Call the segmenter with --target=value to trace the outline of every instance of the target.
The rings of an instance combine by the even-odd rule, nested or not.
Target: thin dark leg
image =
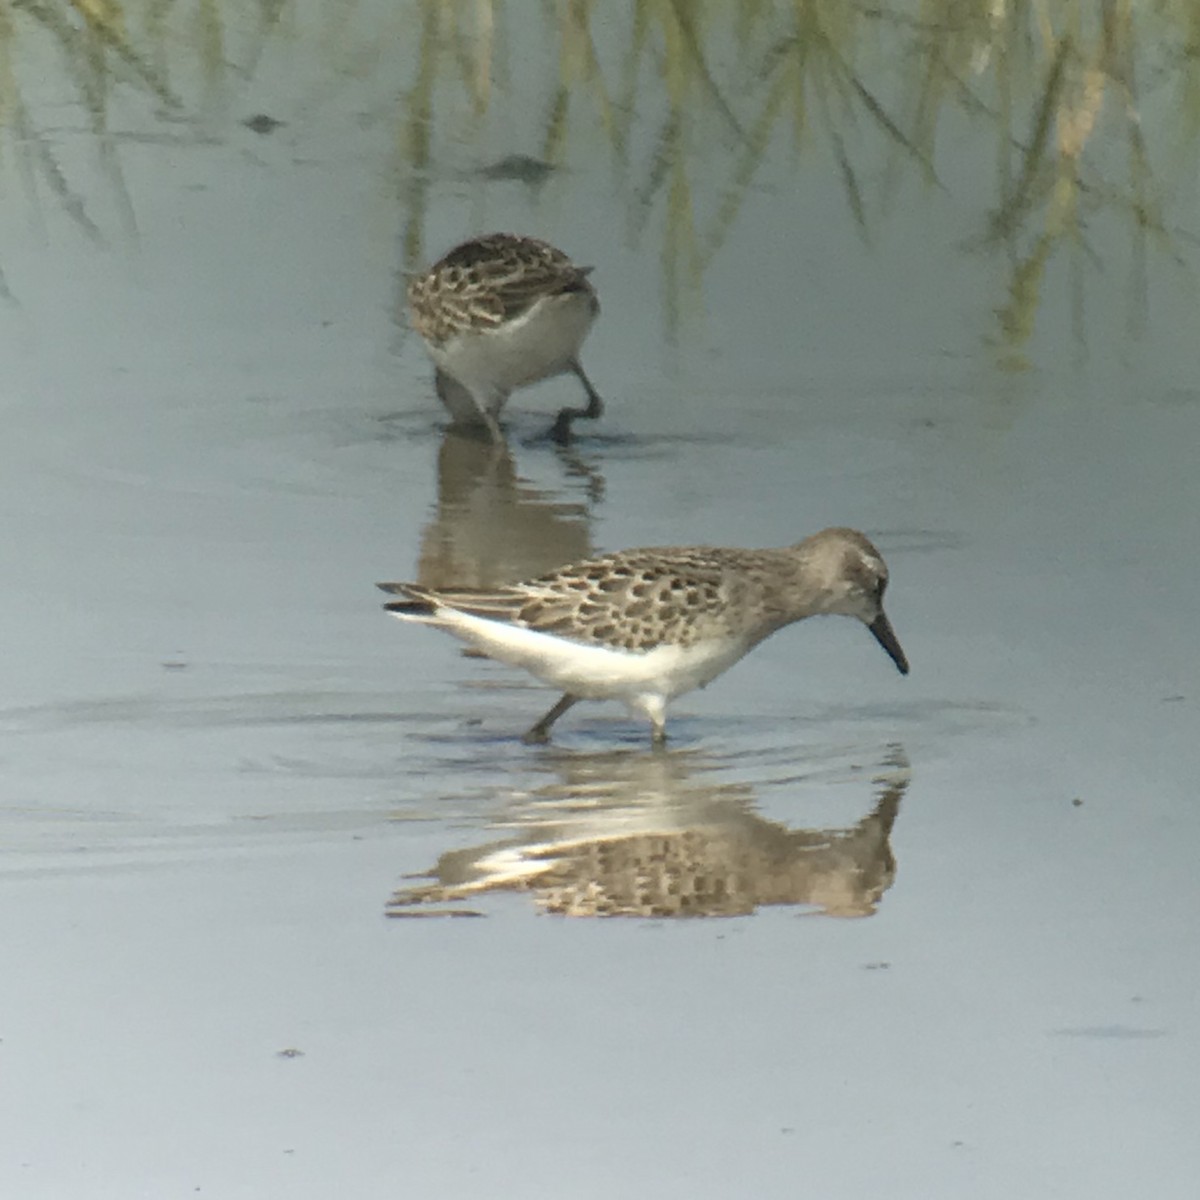
[[[604,408],[602,399],[591,383],[579,362],[575,361],[571,365],[571,370],[578,378],[584,387],[588,400],[587,408],[563,408],[559,413],[549,433],[550,439],[564,444],[570,440],[572,432],[572,422],[576,419],[597,419],[603,414]]]
[[[566,692],[540,720],[533,725],[525,734],[522,740],[527,744],[538,744],[545,743],[549,738],[549,731],[554,722],[572,707],[580,698]]]
[[[584,387],[588,400],[588,407],[578,415],[587,419],[597,419],[603,414],[604,406],[602,399],[590,381],[579,362],[575,361],[572,365],[572,369]]]

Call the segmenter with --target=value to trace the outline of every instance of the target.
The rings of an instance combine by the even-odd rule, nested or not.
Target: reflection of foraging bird
[[[568,440],[573,419],[600,417],[604,405],[579,364],[578,353],[599,311],[599,302],[587,276],[592,268],[575,266],[559,249],[533,238],[496,232],[462,243],[409,285],[408,298],[413,324],[424,340],[436,368],[436,391],[457,424],[482,425],[499,441],[498,413],[513,390],[569,371],[577,375],[589,399],[585,409],[562,408],[550,434],[560,441]]]
[[[908,674],[908,662],[881,605],[889,574],[880,554],[861,532],[837,527],[823,531],[789,548],[756,550],[697,547],[627,550],[571,565],[533,581],[490,590],[432,589],[409,583],[384,583],[382,589],[406,597],[384,605],[394,615],[445,630],[489,657],[522,668],[565,694],[524,736],[530,742],[546,741],[551,725],[580,699],[617,699],[652,722],[654,741],[664,741],[666,705],[672,698],[712,681],[777,629],[810,616],[829,614],[853,616],[865,624],[902,673]]]

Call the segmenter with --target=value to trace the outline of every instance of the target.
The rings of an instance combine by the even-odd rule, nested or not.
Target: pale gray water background
[[[4,567],[0,780],[0,1196],[21,1198],[519,1196],[1050,1198],[1195,1195],[1200,964],[1196,948],[1200,661],[1200,417],[1194,147],[1165,44],[1141,41],[1139,110],[1170,235],[1141,246],[1120,204],[1091,212],[1077,280],[1064,237],[1020,345],[999,333],[1011,252],[978,244],[997,205],[996,135],[950,106],[941,117],[933,185],[863,115],[834,125],[857,162],[867,228],[855,221],[816,90],[800,145],[782,122],[706,270],[674,275],[668,248],[691,219],[704,230],[730,190],[740,142],[693,76],[686,179],[669,174],[639,230],[635,198],[652,174],[673,54],[655,19],[628,167],[613,162],[577,41],[564,39],[573,123],[558,143],[546,134],[559,43],[539,5],[498,14],[502,57],[487,117],[474,123],[453,53],[440,57],[432,162],[419,172],[404,106],[417,93],[432,5],[286,8],[279,26],[226,19],[219,51],[183,19],[156,43],[181,105],[170,111],[115,64],[101,133],[56,42],[26,16],[14,46],[27,124],[8,130],[0,236],[4,284],[0,513]],[[676,703],[665,758],[616,706],[580,705],[543,750],[516,740],[552,695],[378,611],[375,579],[517,575],[599,548],[674,542],[785,544],[834,522],[870,531],[892,565],[889,611],[914,668],[903,680],[862,629],[831,620],[788,629],[712,687]],[[446,440],[421,347],[393,319],[403,270],[488,227],[540,233],[595,269],[604,312],[583,357],[610,410],[568,455],[534,439],[575,385],[561,380],[513,398],[508,454]],[[729,919],[566,919],[503,883],[521,845],[667,834],[699,824],[778,841],[786,830],[825,830],[853,861],[797,870],[792,900]],[[426,871],[486,856],[497,887],[444,903],[482,919],[387,920],[387,897]],[[704,31],[713,72],[748,128],[762,98],[717,18]],[[855,66],[902,111],[897,30],[872,24]],[[1111,91],[1088,150],[1093,180],[1125,181],[1123,126]],[[541,155],[550,139],[564,164],[539,187],[482,178],[476,169],[514,152]],[[616,4],[591,30],[613,94],[631,18]],[[93,238],[48,182],[46,150],[97,228]],[[1017,103],[1022,137],[1049,54]],[[1038,205],[1010,251],[1052,223]],[[261,111],[286,123],[262,135],[239,122]]]

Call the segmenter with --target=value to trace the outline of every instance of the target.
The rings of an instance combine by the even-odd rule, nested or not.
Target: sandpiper
[[[523,668],[564,694],[525,734],[526,742],[544,742],[553,723],[580,699],[616,699],[650,720],[655,743],[664,741],[667,702],[714,679],[778,629],[809,616],[836,614],[855,617],[864,623],[903,675],[909,664],[881,604],[889,575],[881,555],[861,532],[832,527],[787,548],[759,550],[700,546],[632,549],[582,561],[528,582],[487,590],[426,588],[414,583],[382,583],[381,589],[406,597],[383,606],[395,616],[447,631],[488,657]]]
[[[599,300],[587,277],[592,268],[575,266],[563,252],[536,238],[495,232],[465,241],[408,285],[408,300],[413,324],[425,342],[436,369],[435,390],[457,424],[482,425],[499,441],[498,414],[513,390],[565,372],[573,372],[583,384],[588,400],[586,408],[560,410],[550,435],[560,441],[568,440],[573,419],[600,417],[604,405],[579,363],[579,351],[599,311]]]

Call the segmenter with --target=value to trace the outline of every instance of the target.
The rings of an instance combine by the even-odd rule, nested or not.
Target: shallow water
[[[123,27],[133,59],[110,49],[101,110],[86,73],[35,20],[17,31],[26,126],[12,127],[0,240],[6,304],[0,486],[6,569],[0,759],[0,1194],[26,1197],[510,1195],[794,1196],[970,1197],[1192,1195],[1199,969],[1194,938],[1200,551],[1194,215],[1183,205],[1194,148],[1174,91],[1193,68],[1166,16],[1140,26],[1138,111],[1165,233],[1138,226],[1118,90],[1092,110],[1086,22],[1059,83],[1050,49],[1004,58],[1019,31],[972,26],[940,44],[989,111],[945,100],[932,143],[920,143],[913,25],[841,28],[835,48],[911,139],[907,144],[807,76],[808,125],[794,138],[797,95],[772,98],[791,5],[674,31],[654,14],[645,59],[633,54],[629,14],[539,29],[505,9],[493,30],[435,5],[290,8],[279,26],[220,10],[222,55],[191,28]],[[889,612],[914,669],[905,679],[850,621],[807,622],[781,633],[723,678],[674,704],[665,752],[616,706],[578,705],[539,749],[518,738],[554,697],[530,681],[381,613],[376,579],[479,583],[527,576],[598,549],[669,543],[785,544],[832,523],[866,529],[890,563]],[[485,227],[533,231],[594,266],[603,312],[583,354],[609,412],[565,451],[539,437],[578,385],[565,378],[516,394],[504,448],[447,433],[420,345],[395,312],[405,270]],[[1043,86],[1057,116],[1044,161],[1029,153]],[[1001,78],[1021,97],[1007,130],[996,116]],[[1066,152],[1090,113],[1095,123],[1077,163]]]

